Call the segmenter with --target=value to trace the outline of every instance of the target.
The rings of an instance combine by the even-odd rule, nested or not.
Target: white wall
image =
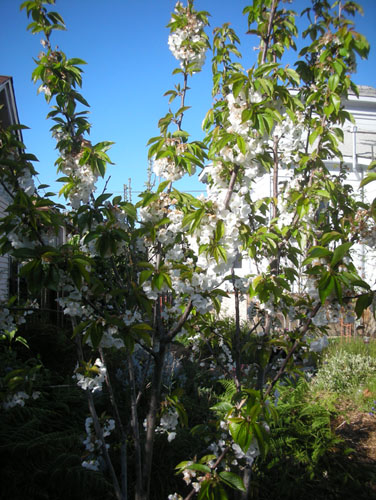
[[[9,271],[9,255],[1,256],[0,254],[0,300],[6,300],[8,297],[8,293]],[[5,198],[2,194],[1,185],[0,188],[0,218],[5,215],[6,203]]]

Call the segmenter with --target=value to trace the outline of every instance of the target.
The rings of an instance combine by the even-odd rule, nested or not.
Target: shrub
[[[316,389],[344,393],[349,393],[355,388],[359,388],[359,386],[364,385],[369,378],[376,375],[376,360],[368,354],[355,354],[344,349],[341,349],[336,352],[330,352],[324,356],[322,364],[318,371],[313,383]]]

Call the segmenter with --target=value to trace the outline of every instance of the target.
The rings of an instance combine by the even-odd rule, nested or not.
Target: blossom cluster
[[[240,150],[239,144],[223,147],[219,154],[224,160],[245,167],[245,179],[254,180],[266,172],[257,160],[257,155],[267,150],[273,150],[275,140],[277,142],[279,159],[281,166],[286,167],[297,162],[299,158],[297,151],[304,146],[307,134],[304,124],[304,113],[296,113],[294,122],[286,113],[282,105],[278,101],[267,104],[281,113],[282,119],[273,126],[270,135],[262,134],[255,129],[252,121],[243,119],[243,113],[252,106],[256,106],[263,102],[264,98],[261,93],[250,88],[246,94],[243,90],[235,97],[230,88],[230,92],[225,96],[228,110],[228,123],[226,129],[228,133],[240,135],[243,139],[246,152]]]
[[[80,291],[76,289],[73,285],[66,284],[63,288],[64,296],[57,298],[56,300],[59,305],[63,310],[63,314],[73,317],[77,316],[82,317],[89,312],[87,308],[82,305],[82,295]]]
[[[178,414],[175,409],[169,408],[168,411],[161,416],[160,422],[159,426],[156,427],[155,432],[158,433],[167,433],[167,438],[170,443],[176,436],[175,430],[178,424]]]
[[[247,450],[244,452],[240,446],[240,445],[233,441],[228,432],[229,426],[229,421],[223,419],[220,423],[220,427],[222,430],[221,435],[219,440],[210,444],[208,448],[211,453],[218,457],[219,457],[230,443],[232,450],[232,465],[238,465],[238,460],[241,460],[249,466],[251,466],[256,458],[260,455],[260,450],[256,439],[254,438],[251,442]],[[263,423],[265,429],[268,433],[270,430],[267,424]]]
[[[205,313],[212,310],[212,302],[209,293],[222,285],[230,291],[232,284],[225,284],[224,278],[229,275],[235,262],[239,257],[239,247],[241,247],[241,226],[248,222],[250,210],[249,202],[239,193],[235,193],[231,200],[229,209],[223,209],[223,200],[225,196],[225,188],[217,192],[210,190],[207,198],[198,198],[204,205],[207,201],[213,206],[211,213],[204,215],[199,226],[193,234],[187,233],[184,224],[184,213],[174,207],[174,202],[169,195],[164,193],[161,197],[140,210],[141,221],[145,223],[157,223],[164,218],[168,217],[169,223],[159,227],[155,241],[145,238],[143,244],[149,248],[149,255],[154,253],[159,243],[165,250],[164,264],[169,270],[172,286],[175,293],[174,305],[168,309],[171,314],[179,313],[181,305],[185,302],[184,296],[189,295],[196,310],[200,313]],[[218,223],[223,223],[224,233],[219,244],[224,247],[226,252],[226,260],[216,258],[208,252],[199,252],[200,246],[211,243]],[[149,299],[154,300],[158,297],[159,291],[154,289],[149,281],[144,281],[143,288]],[[242,278],[236,281],[236,286],[244,293],[249,286],[250,280]],[[190,277],[186,276],[180,264],[188,267],[192,273]],[[203,274],[202,269],[207,270]]]
[[[17,179],[18,187],[24,191],[24,193],[30,196],[34,195],[36,191],[34,180],[31,168],[26,167],[17,172]],[[0,196],[5,203],[10,203],[12,198],[9,193],[14,192],[14,187],[7,179],[3,177],[0,183]]]
[[[35,248],[35,242],[29,236],[28,232],[22,229],[23,225],[23,222],[19,216],[15,216],[13,220],[14,228],[7,233],[7,237],[13,248],[16,250],[20,248]]]
[[[93,421],[92,417],[87,417],[85,421],[86,438],[83,441],[85,448],[91,457],[83,461],[81,465],[85,468],[91,470],[96,471],[100,470],[101,464],[100,460],[101,456],[101,451],[102,443],[96,436],[94,430]],[[106,419],[103,425],[102,432],[104,438],[109,436],[115,427],[115,419]],[[109,448],[109,444],[106,444],[106,447]]]
[[[72,377],[77,379],[77,385],[84,390],[88,390],[92,392],[101,391],[105,378],[107,371],[105,366],[99,358],[97,358],[93,366],[94,370],[98,374],[93,377],[88,377],[84,375],[76,370],[76,372]]]
[[[118,327],[114,326],[109,326],[104,332],[101,339],[101,343],[100,344],[102,348],[113,348],[120,349],[124,347],[124,343],[122,339],[118,337]],[[89,344],[89,340],[88,338],[88,342]]]
[[[74,153],[65,149],[61,149],[61,161],[59,164],[59,170],[69,178],[73,184],[68,193],[69,200],[73,209],[78,209],[81,203],[85,204],[89,202],[90,196],[95,192],[96,188],[95,184],[98,178],[98,174],[93,171],[90,165],[81,162],[82,152]],[[65,139],[69,139],[68,135],[60,131],[55,131],[54,135],[57,141],[59,142]]]
[[[253,129],[251,122],[247,120],[243,120],[242,114],[250,105],[260,103],[263,99],[262,95],[258,92],[249,89],[247,96],[242,90],[236,98],[231,91],[226,95],[226,99],[228,108],[228,123],[226,128],[226,132],[240,135],[244,140],[246,152],[240,151],[239,145],[229,146],[225,146],[219,153],[223,160],[242,166],[246,169],[245,176],[251,181],[265,172],[256,160],[256,155],[262,153],[268,145],[267,138]]]
[[[173,148],[167,153],[167,149],[162,149],[161,152],[164,153],[163,155],[159,154],[157,158],[153,162],[152,169],[156,176],[161,177],[167,180],[172,181],[176,181],[182,178],[186,172],[183,166],[182,162],[179,162],[179,157],[183,155],[187,148],[187,144],[178,142],[172,141]],[[193,165],[191,165],[191,170],[190,174],[193,175],[197,168]]]
[[[159,434],[167,434],[168,443],[174,440],[176,436],[176,428],[178,424],[179,418],[178,412],[173,408],[168,408],[168,410],[162,414],[159,425],[155,428],[155,432]],[[146,419],[144,422],[144,429],[147,425]]]
[[[19,173],[18,178],[19,187],[29,196],[31,196],[35,194],[36,190],[33,177],[31,173],[30,169],[26,168]]]
[[[7,396],[7,398],[3,401],[2,405],[4,409],[7,409],[12,408],[16,406],[24,406],[25,404],[25,400],[27,400],[31,398],[35,400],[38,399],[41,393],[38,391],[34,391],[31,395],[31,396],[23,391],[19,391],[19,392]]]
[[[186,484],[191,486],[194,492],[198,493],[201,488],[201,483],[205,480],[205,476],[199,475],[195,470],[188,468],[195,463],[189,460],[186,464],[186,468],[182,471],[183,475],[183,479]],[[176,493],[168,496],[168,499],[176,500],[174,499],[180,500],[182,497]]]
[[[0,302],[0,331],[6,332],[10,333],[15,331],[19,325],[26,323],[26,316],[33,314],[34,310],[38,309],[39,305],[36,300],[28,301],[25,305],[25,310],[20,314],[16,314],[7,307],[6,302]]]
[[[0,331],[9,332],[11,332],[17,329],[17,324],[20,324],[21,322],[25,322],[25,318],[23,316],[17,317],[16,317],[10,312],[9,308],[8,308],[4,306],[0,307]]]
[[[61,166],[61,171],[66,175],[74,180],[74,188],[69,191],[69,198],[72,208],[77,209],[82,202],[84,204],[88,203],[91,195],[96,189],[95,185],[98,175],[93,172],[90,166],[85,164],[81,165],[79,155],[77,156],[66,153],[64,156],[64,161]]]
[[[256,440],[254,438],[246,452],[243,451],[240,446],[236,443],[232,443],[232,448],[234,452],[236,459],[240,460],[244,459],[246,463],[249,467],[253,464],[254,460],[260,455],[260,451]]]
[[[183,7],[182,2],[177,2],[175,9],[175,17],[179,16],[184,22],[180,27],[173,29],[168,39],[168,45],[170,50],[174,56],[180,63],[182,69],[185,69],[189,64],[194,64],[194,72],[200,71],[205,61],[205,53],[207,46],[207,38],[204,32],[205,23],[197,17],[196,13],[191,10],[190,7]],[[171,21],[173,23],[174,17]]]

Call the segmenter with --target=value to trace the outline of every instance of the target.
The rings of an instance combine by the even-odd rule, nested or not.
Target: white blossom
[[[100,469],[100,465],[98,460],[94,459],[87,461],[86,460],[81,463],[82,467],[83,467],[89,470],[95,471],[99,471]]]
[[[155,430],[156,433],[167,434],[167,438],[170,443],[176,436],[175,430],[178,424],[178,420],[179,416],[177,412],[174,408],[169,408],[167,412],[163,413],[161,417],[159,426],[156,427]]]
[[[7,398],[3,401],[2,405],[4,409],[7,409],[12,408],[16,406],[25,406],[25,401],[29,399],[30,399],[30,395],[24,392],[24,391],[20,391],[18,392],[7,396]],[[40,391],[34,391],[31,396],[32,399],[38,399],[40,395]]]
[[[77,385],[84,390],[89,390],[94,393],[94,392],[102,390],[102,386],[105,379],[106,372],[107,372],[106,368],[102,362],[98,357],[93,365],[98,369],[99,373],[93,377],[85,377],[82,373],[77,372],[72,376],[77,379]]]
[[[98,459],[101,457],[102,451],[102,441],[98,439],[94,431],[93,421],[92,417],[87,417],[85,421],[85,425],[86,437],[82,442],[89,453],[90,458],[82,462],[81,465],[85,468],[96,471],[100,469],[100,463]],[[102,431],[104,438],[109,436],[115,427],[115,419],[106,419],[103,424]],[[109,448],[109,444],[106,444],[106,448]]]
[[[240,446],[236,443],[232,443],[232,448],[234,452],[237,459],[241,459],[244,458],[246,462],[249,466],[251,466],[256,458],[260,455],[260,451],[257,443],[256,440],[253,440],[250,445],[246,452],[244,453]]]
[[[190,64],[194,64],[194,72],[200,71],[205,61],[205,53],[207,45],[206,38],[203,31],[205,24],[193,12],[189,12],[188,8],[184,8],[180,2],[178,2],[175,7],[175,13],[186,16],[187,21],[184,27],[178,28],[171,32],[168,39],[168,45],[170,50],[174,56],[180,63],[181,68],[183,69]]]

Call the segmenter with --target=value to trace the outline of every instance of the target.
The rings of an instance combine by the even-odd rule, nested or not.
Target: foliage
[[[252,498],[260,500],[282,496],[287,499],[301,498],[314,499],[346,499],[357,498],[366,499],[373,495],[374,468],[369,464],[355,461],[352,455],[353,450],[335,432],[330,426],[338,412],[338,395],[331,398],[320,393],[316,396],[309,383],[302,378],[295,383],[279,386],[280,396],[278,403],[278,422],[271,427],[270,458],[258,463],[254,472]]]
[[[40,360],[33,358],[33,350],[20,349],[2,350],[0,355],[1,369],[0,388],[8,394],[23,389],[25,397],[5,410],[3,399],[1,412],[0,453],[2,465],[1,472],[2,494],[8,497],[21,500],[25,498],[38,499],[52,498],[61,499],[66,498],[79,499],[113,498],[108,491],[110,485],[102,475],[83,468],[81,464],[84,452],[82,444],[83,432],[82,422],[87,413],[85,398],[71,381],[71,376],[64,379],[64,372],[58,364],[52,371],[41,365]],[[15,380],[15,374],[18,379],[16,387],[5,387]],[[38,371],[28,370],[24,372],[27,367],[39,367]],[[45,341],[46,331],[40,337]],[[35,395],[25,399],[27,393]],[[29,337],[27,329],[24,337]]]
[[[332,349],[324,355],[317,373],[313,381],[313,385],[317,391],[324,390],[344,394],[362,390],[370,380],[376,378],[376,363],[375,358],[366,352],[356,353],[354,347],[351,343],[338,346],[336,350]]]
[[[211,43],[206,33],[209,13],[196,11],[192,0],[186,6],[178,2],[169,25],[169,48],[179,64],[172,74],[182,81],[166,92],[170,104],[168,113],[159,120],[160,135],[149,140],[149,157],[155,174],[164,178],[155,191],[147,188],[136,205],[106,192],[95,196],[95,182],[106,174],[110,141],[90,143],[87,102],[81,93],[83,61],[53,48],[50,40],[55,29],[66,29],[60,14],[50,10],[55,0],[26,0],[21,6],[32,20],[28,28],[43,35],[41,51],[32,76],[50,107],[51,131],[58,144],[56,165],[69,211],[34,186],[34,156],[27,153],[17,126],[0,130],[0,186],[9,208],[0,225],[0,250],[20,261],[20,276],[27,282],[28,298],[51,292],[70,323],[69,365],[74,347],[73,380],[84,392],[91,416],[85,419],[86,437],[81,441],[86,450],[81,465],[106,484],[110,482],[116,499],[148,500],[152,495],[160,440],[183,439],[185,455],[175,469],[185,480],[188,498],[217,499],[250,497],[252,473],[272,448],[271,430],[279,418],[274,405],[276,384],[290,379],[324,343],[328,324],[338,318],[341,307],[358,318],[373,301],[374,290],[357,273],[353,249],[357,243],[369,244],[374,230],[373,211],[354,197],[346,183],[346,168],[341,163],[342,126],[353,117],[341,105],[350,92],[358,92],[350,77],[357,56],[366,57],[370,48],[364,37],[355,31],[350,17],[361,10],[354,2],[345,2],[338,11],[323,0],[315,0],[304,13],[308,25],[301,35],[307,44],[301,49],[294,69],[282,64],[285,51],[296,48],[295,14],[280,0],[255,1],[244,9],[250,31],[260,40],[258,59],[247,71],[235,60],[240,54],[238,37],[228,24],[214,30],[212,43],[213,105],[203,121],[205,140],[195,142],[183,128],[190,79],[200,71]],[[311,473],[333,439],[327,428],[327,416],[319,407],[307,414],[300,408],[294,424],[311,451],[295,457]],[[18,405],[34,408],[32,387],[28,387],[42,366],[26,359],[19,372],[4,376],[3,399],[19,411]],[[1,309],[1,336],[11,354],[24,337],[15,335],[27,306],[15,297]],[[173,182],[204,167],[208,185],[207,195],[199,198],[177,191]],[[201,397],[208,413],[191,415],[185,406]],[[234,324],[220,320],[226,300],[233,300]],[[248,294],[251,321],[241,326],[240,305]],[[339,158],[339,175],[331,175],[324,161]],[[251,263],[247,275],[236,274],[238,259]],[[317,424],[318,441],[304,431],[307,423]],[[265,179],[272,181],[273,189],[266,194],[257,185]],[[187,431],[197,437],[188,444]],[[349,297],[357,298],[352,312]],[[169,498],[180,499],[180,493],[170,493]],[[288,181],[279,183],[282,173]]]

